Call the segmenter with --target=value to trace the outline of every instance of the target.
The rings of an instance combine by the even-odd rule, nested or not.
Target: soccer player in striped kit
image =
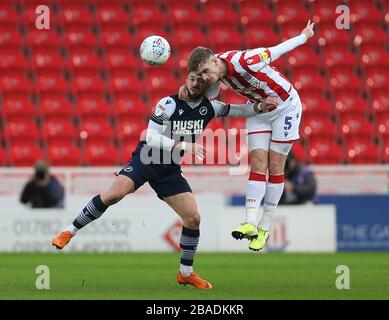
[[[246,218],[244,224],[232,231],[232,236],[237,239],[249,238],[249,250],[259,251],[263,248],[267,240],[273,215],[283,192],[284,184],[284,173],[285,161],[294,141],[299,140],[299,127],[302,111],[301,102],[298,94],[291,84],[271,63],[286,53],[305,43],[314,33],[313,29],[314,23],[309,22],[299,35],[273,47],[240,51],[235,50],[215,55],[210,49],[202,47],[195,48],[191,53],[187,67],[212,86],[207,91],[206,96],[211,99],[218,96],[220,82],[252,102],[260,102],[270,97],[278,99],[280,104],[265,116],[247,118],[248,142],[251,164],[250,173],[246,189]],[[181,86],[180,95],[183,99],[188,98],[185,89]],[[259,210],[262,199],[264,199],[264,207],[263,212]],[[266,175],[268,170],[269,177],[266,182]]]
[[[277,107],[277,102],[269,99],[260,103],[256,102],[242,105],[229,105],[215,100],[211,101],[203,96],[209,85],[192,72],[187,77],[186,86],[191,102],[186,102],[179,99],[178,94],[162,98],[156,106],[150,119],[145,140],[140,141],[129,162],[126,166],[116,173],[117,176],[109,189],[97,195],[90,200],[71,224],[51,240],[56,249],[63,249],[80,229],[102,216],[108,208],[118,202],[127,195],[133,193],[144,184],[148,182],[160,199],[166,202],[181,218],[183,222],[183,228],[180,242],[181,252],[180,268],[177,277],[178,282],[184,285],[188,284],[200,289],[211,289],[212,285],[206,280],[200,278],[193,270],[193,263],[200,236],[200,216],[196,202],[191,189],[181,170],[179,163],[185,151],[202,160],[205,150],[202,145],[195,142],[200,136],[210,121],[215,117],[237,117],[264,116],[269,108]]]

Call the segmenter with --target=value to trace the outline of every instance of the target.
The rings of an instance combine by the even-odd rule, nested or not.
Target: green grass
[[[0,254],[0,299],[175,299],[311,299],[389,299],[389,254],[383,253],[294,254],[273,253],[263,254],[245,254],[199,253],[195,264],[196,270],[201,276],[212,282],[214,288],[209,291],[201,291],[188,286],[179,286],[176,281],[176,276],[179,254],[142,253],[116,254],[59,254]],[[36,290],[35,285],[36,276],[35,270],[38,265],[47,265],[50,269],[50,290]],[[350,290],[337,290],[335,285],[336,275],[335,270],[337,265],[347,265],[350,269]]]

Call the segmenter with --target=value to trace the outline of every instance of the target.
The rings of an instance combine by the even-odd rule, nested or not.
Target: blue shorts
[[[134,181],[135,187],[135,191],[148,181],[149,184],[157,194],[158,197],[163,200],[163,198],[186,192],[193,192],[183,174],[179,165],[171,164],[149,164],[145,165],[141,161],[139,152],[134,152],[131,159],[127,165],[115,174],[118,175],[125,175]]]

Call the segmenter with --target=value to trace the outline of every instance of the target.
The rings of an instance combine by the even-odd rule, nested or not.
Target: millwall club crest
[[[208,110],[207,109],[205,106],[202,106],[199,110],[200,115],[204,115],[202,116],[206,115]]]

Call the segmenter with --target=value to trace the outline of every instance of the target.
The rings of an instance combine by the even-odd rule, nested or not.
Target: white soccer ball
[[[168,42],[164,37],[153,35],[146,38],[142,43],[140,47],[140,55],[143,60],[150,65],[154,66],[163,64],[167,61],[170,56],[171,52],[170,46]]]

